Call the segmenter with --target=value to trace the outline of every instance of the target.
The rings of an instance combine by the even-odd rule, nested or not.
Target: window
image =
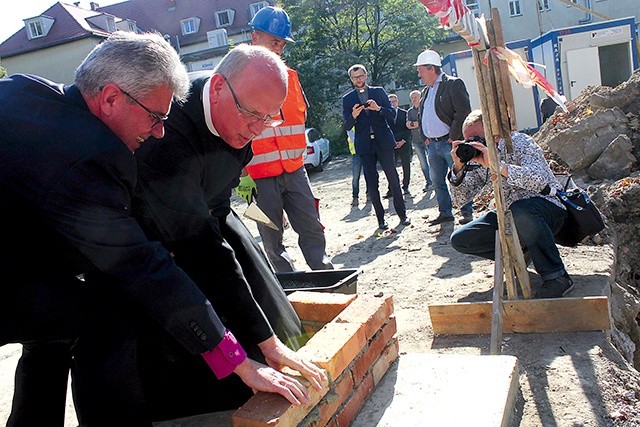
[[[259,2],[250,4],[250,14],[251,20],[259,10],[269,5],[267,1],[263,1]]]
[[[476,17],[480,17],[480,8],[478,2],[478,0],[466,0],[466,6],[473,12]]]
[[[511,17],[518,16],[522,15],[520,0],[510,0],[509,3],[510,15]]]
[[[215,13],[216,23],[217,27],[222,27],[229,26],[233,24],[234,15],[234,11],[231,9],[227,9]]]
[[[547,11],[551,9],[550,6],[550,0],[537,0],[538,2],[538,7],[540,11]]]
[[[28,23],[28,27],[30,39],[42,37],[44,34],[41,21],[39,20],[33,20]]]
[[[195,18],[190,18],[181,21],[182,33],[183,35],[187,35],[196,33],[198,30],[198,20]]]

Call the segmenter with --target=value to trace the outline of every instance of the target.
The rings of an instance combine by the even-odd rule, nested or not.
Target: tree
[[[421,51],[430,46],[441,33],[437,20],[416,0],[284,0],[281,5],[291,16],[294,38],[298,42],[289,44],[285,52],[285,60],[299,72],[301,81],[310,104],[308,124],[323,129],[332,141],[345,140],[342,136],[341,98],[351,87],[345,71],[354,63],[363,63],[367,68],[370,76],[369,84],[390,87],[405,87],[412,89],[420,84],[413,64]]]
[[[1,66],[0,67],[0,78],[3,78],[7,76],[7,72],[5,68]]]

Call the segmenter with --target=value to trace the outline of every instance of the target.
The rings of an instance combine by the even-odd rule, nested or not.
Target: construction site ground
[[[449,235],[457,224],[427,225],[438,215],[434,192],[423,193],[424,181],[415,155],[412,166],[411,196],[405,196],[411,225],[394,228],[399,223],[390,198],[383,202],[388,211],[387,219],[393,229],[380,234],[371,204],[365,204],[364,178],[361,182],[360,207],[351,207],[351,160],[347,155],[332,158],[323,172],[310,172],[310,179],[316,195],[320,200],[320,218],[326,228],[327,250],[337,268],[362,268],[357,283],[358,293],[374,296],[393,295],[400,347],[400,361],[393,365],[354,422],[353,426],[470,425],[487,425],[496,407],[511,407],[512,426],[640,426],[638,399],[640,389],[638,372],[617,352],[606,333],[600,331],[526,334],[504,334],[501,353],[516,361],[516,385],[506,393],[495,388],[508,374],[508,369],[492,370],[489,352],[490,335],[434,335],[430,320],[428,307],[433,304],[490,301],[493,282],[493,262],[457,253],[449,245]],[[610,245],[560,248],[567,270],[577,285],[570,297],[607,295],[616,257]],[[13,372],[20,350],[19,344],[0,347],[0,423],[5,423],[10,408]],[[297,246],[297,236],[290,228],[285,231],[285,242],[299,270],[307,268]],[[435,401],[445,419],[433,424],[415,423]],[[195,419],[161,423],[162,427],[189,425],[206,425]],[[540,279],[530,265],[529,270],[532,289],[540,285]],[[246,208],[246,203],[234,197],[233,206],[241,214]],[[67,426],[77,425],[70,400]],[[386,180],[381,176],[380,191],[383,195],[387,189]],[[258,236],[254,222],[246,220],[250,229]],[[478,422],[472,423],[459,421],[463,415]]]

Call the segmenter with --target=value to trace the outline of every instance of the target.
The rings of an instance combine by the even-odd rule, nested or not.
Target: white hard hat
[[[434,65],[440,67],[442,66],[441,59],[438,53],[432,50],[428,49],[420,53],[414,66],[425,65]]]

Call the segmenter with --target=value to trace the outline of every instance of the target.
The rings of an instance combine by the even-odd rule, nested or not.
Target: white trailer
[[[565,95],[568,101],[576,98],[588,85],[604,85],[614,87],[627,80],[638,66],[636,25],[632,17],[550,31],[531,41],[531,61],[547,66],[543,72],[548,80],[554,85],[559,93]]]

